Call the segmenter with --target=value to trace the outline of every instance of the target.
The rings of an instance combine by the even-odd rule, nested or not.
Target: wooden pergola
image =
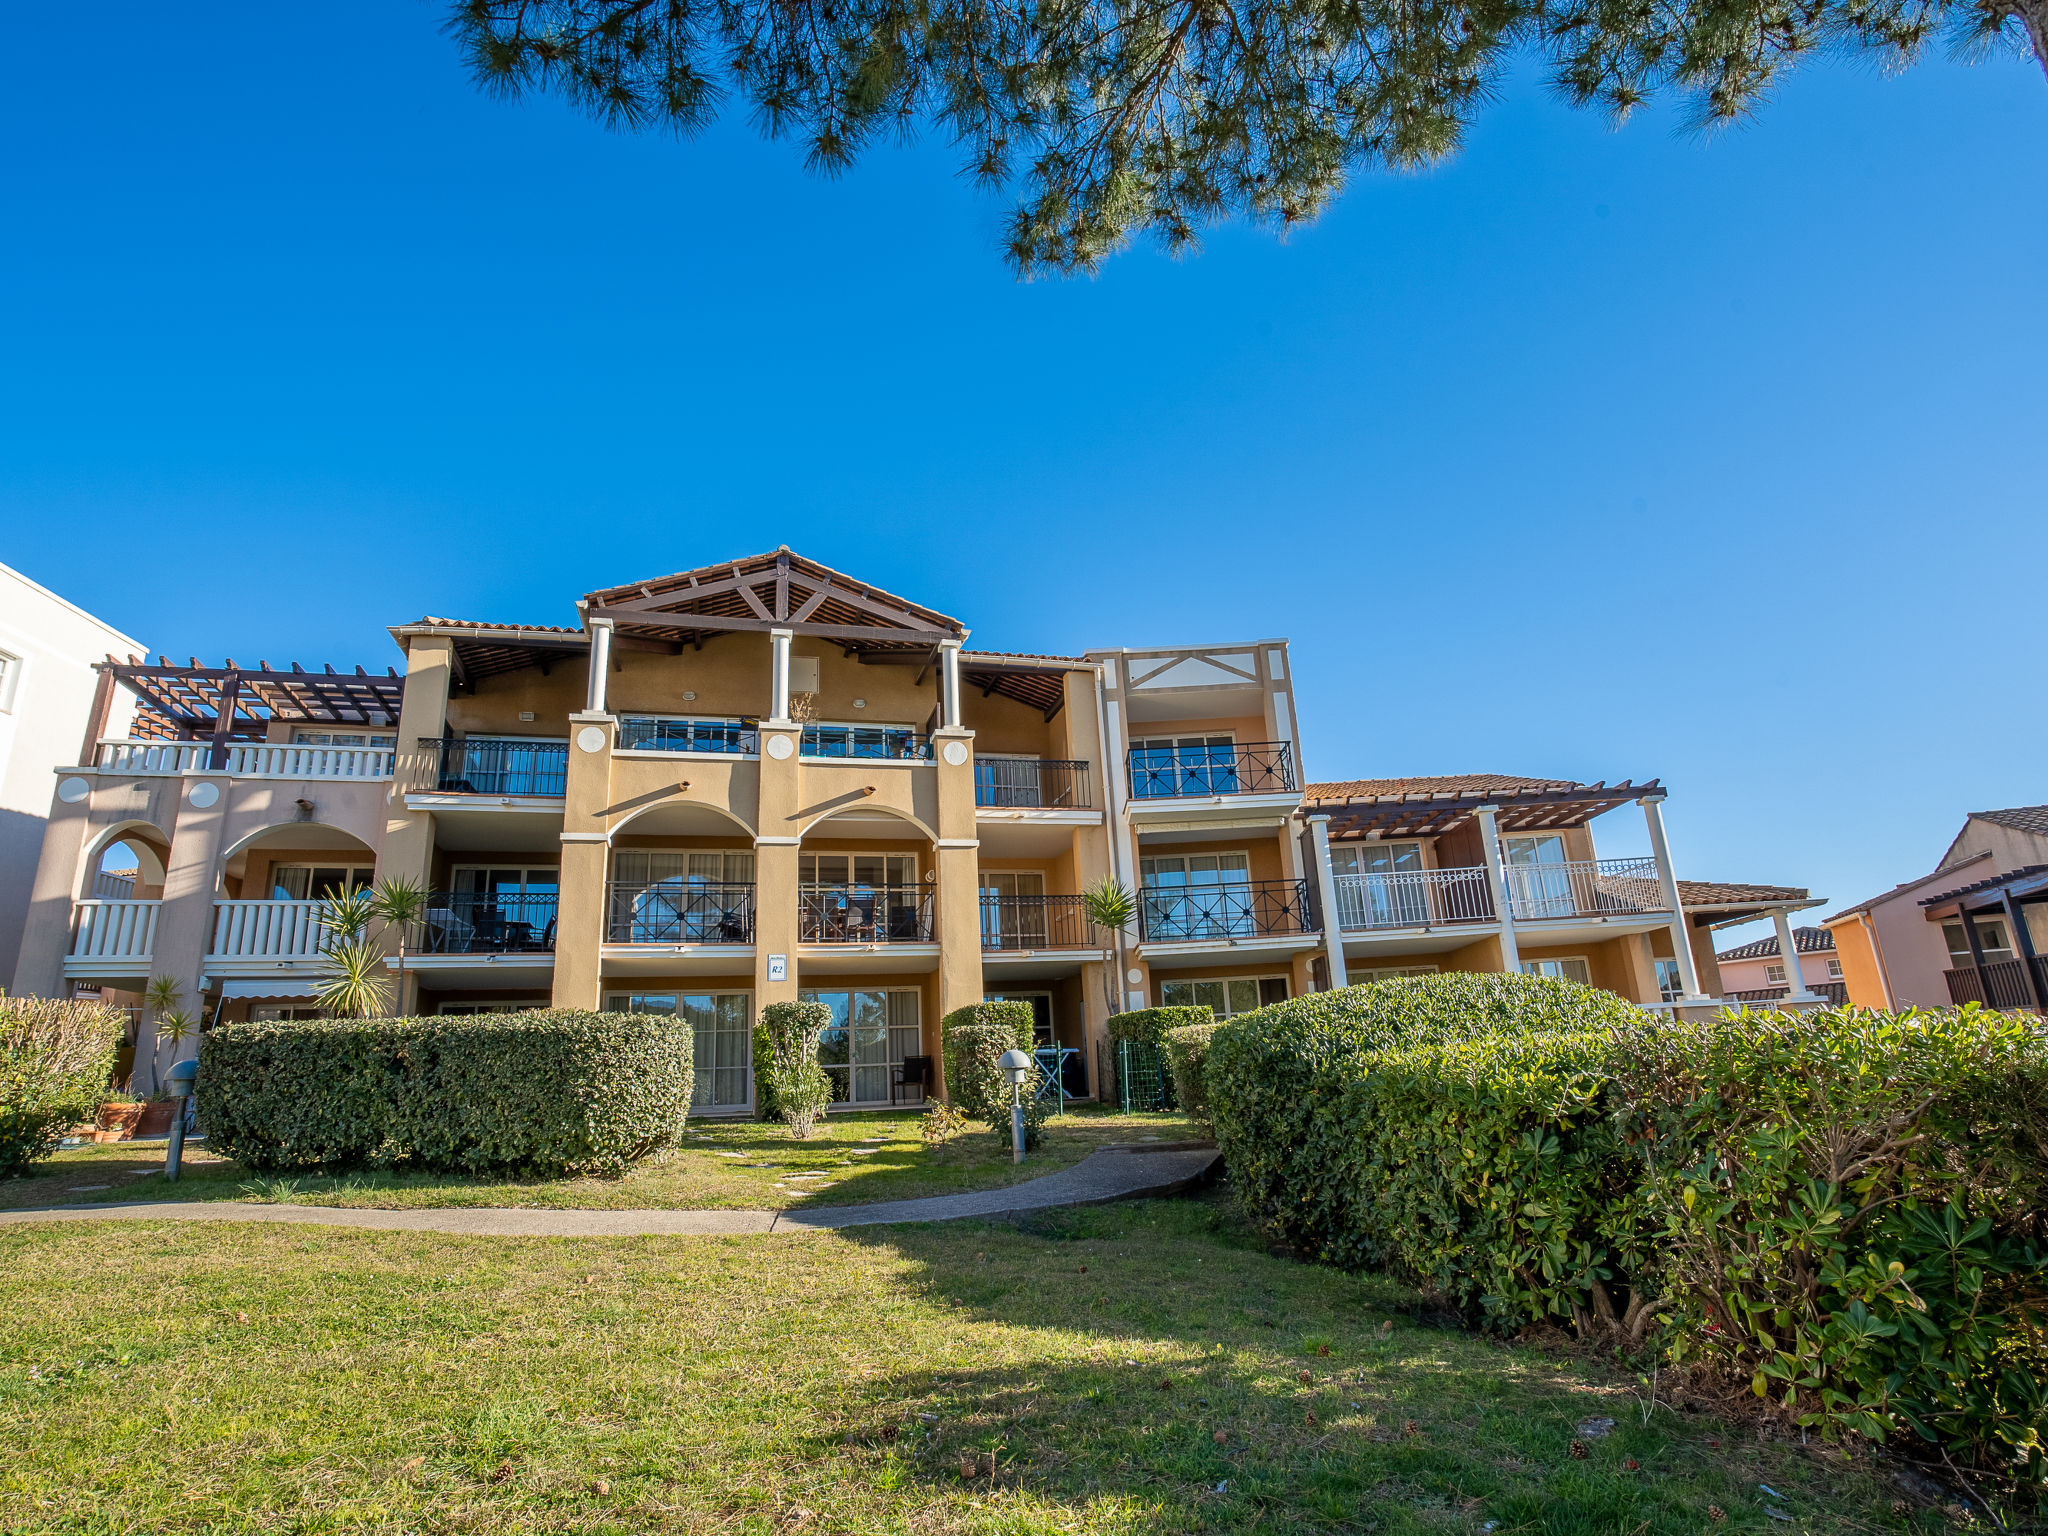
[[[1330,815],[1330,839],[1405,838],[1442,835],[1470,821],[1481,806],[1494,806],[1500,832],[1528,832],[1581,826],[1600,815],[1645,796],[1663,794],[1657,779],[1643,783],[1595,784],[1555,783],[1475,788],[1401,790],[1328,799],[1305,799],[1298,815]]]
[[[98,680],[81,761],[91,762],[108,723],[115,686],[128,688],[138,702],[132,733],[141,740],[209,740],[214,747],[212,766],[221,766],[230,743],[265,740],[270,721],[362,728],[396,728],[405,683],[393,668],[378,676],[359,666],[346,674],[329,665],[313,672],[295,662],[282,672],[261,661],[252,669],[237,665],[230,657],[222,667],[203,666],[195,659],[181,667],[160,656],[154,666],[138,658],[123,663],[111,657],[95,666]]]

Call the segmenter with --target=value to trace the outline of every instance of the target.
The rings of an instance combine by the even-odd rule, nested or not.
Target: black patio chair
[[[929,1096],[934,1083],[933,1058],[924,1055],[908,1056],[891,1069],[890,1100],[892,1105],[897,1104],[899,1091],[914,1085],[919,1089],[919,1104],[923,1103]]]

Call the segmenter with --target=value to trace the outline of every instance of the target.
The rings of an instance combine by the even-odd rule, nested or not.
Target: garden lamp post
[[[166,1182],[176,1182],[180,1175],[187,1105],[194,1086],[198,1069],[198,1060],[189,1058],[172,1065],[166,1077],[165,1085],[175,1104],[170,1126],[165,1174]]]
[[[1025,1158],[1025,1123],[1021,1097],[1022,1089],[1033,1065],[1032,1057],[1020,1049],[1013,1048],[1002,1055],[997,1064],[1012,1087],[1012,1115],[1013,1161],[1020,1164]]]

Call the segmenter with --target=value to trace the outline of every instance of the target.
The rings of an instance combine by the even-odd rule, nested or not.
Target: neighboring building
[[[1784,998],[1791,989],[1780,938],[1775,935],[1720,952],[1717,959],[1721,982],[1729,998],[1747,1002],[1766,1002]],[[1832,934],[1825,928],[1804,926],[1792,930],[1802,989],[1839,1005],[1849,1001],[1843,971]]]
[[[135,656],[141,644],[9,567],[0,564],[0,978],[12,977],[51,801],[51,772],[75,760],[94,709],[96,688],[114,689],[112,681],[95,675],[94,664],[112,655]]]
[[[1596,982],[1647,1006],[1701,1006],[1719,990],[1710,930],[1811,905],[1805,890],[1677,882],[1664,851],[1659,788],[1505,779],[1366,781],[1303,787],[1289,650],[1281,640],[1034,656],[973,648],[963,622],[783,551],[588,593],[574,628],[425,619],[393,629],[405,675],[110,665],[105,674],[140,700],[134,732],[61,776],[16,988],[41,993],[174,975],[214,1020],[308,1009],[319,971],[319,899],[376,877],[413,876],[434,892],[404,964],[403,1007],[445,1013],[544,1005],[670,1010],[696,1023],[699,1111],[743,1113],[752,1102],[749,1027],[759,1005],[803,995],[833,1008],[824,1061],[843,1105],[885,1105],[908,1091],[947,1011],[990,996],[1030,1001],[1071,1091],[1093,1091],[1105,1048],[1104,937],[1084,920],[1080,892],[1108,876],[1134,889],[1139,909],[1114,1007],[1194,1001],[1227,1016],[1353,978],[1424,969],[1537,969]],[[1599,861],[1586,823],[1631,800],[1644,808],[1655,857]],[[120,839],[143,852],[133,896],[93,894],[102,849]]]
[[[1942,1007],[1969,1000],[1994,1001],[2001,1007],[2039,1007],[2042,999],[2029,981],[2030,961],[2048,939],[2032,909],[2035,892],[2008,893],[2007,876],[2022,881],[2048,865],[2048,805],[1971,813],[1934,870],[1823,920],[1835,940],[1852,1004],[1881,1008]],[[1968,892],[1971,922],[1965,927],[1957,898]],[[2029,922],[2013,921],[2024,905]]]

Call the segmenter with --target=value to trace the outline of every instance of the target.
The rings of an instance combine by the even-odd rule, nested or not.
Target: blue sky
[[[2048,87],[2035,65],[1809,68],[1748,129],[1702,141],[1652,111],[1618,132],[1512,78],[1458,160],[1421,176],[1369,176],[1290,242],[1228,228],[1180,263],[1139,246],[1091,280],[1015,283],[997,254],[1003,203],[972,191],[942,144],[887,150],[831,182],[736,119],[693,143],[609,135],[548,102],[507,106],[473,91],[423,0],[362,0],[348,16],[271,5],[41,7],[11,23],[17,69],[0,104],[0,557],[173,655],[389,665],[386,625],[422,614],[562,622],[583,590],[785,543],[966,619],[983,645],[1031,650],[1291,636],[1312,777],[1489,770],[1590,779],[1661,776],[1683,874],[1807,885],[1841,905],[1927,869],[1968,810],[2048,800],[2030,624],[2048,546],[2042,468],[2048,409]],[[1606,850],[1641,848],[1632,810],[1600,824]]]

